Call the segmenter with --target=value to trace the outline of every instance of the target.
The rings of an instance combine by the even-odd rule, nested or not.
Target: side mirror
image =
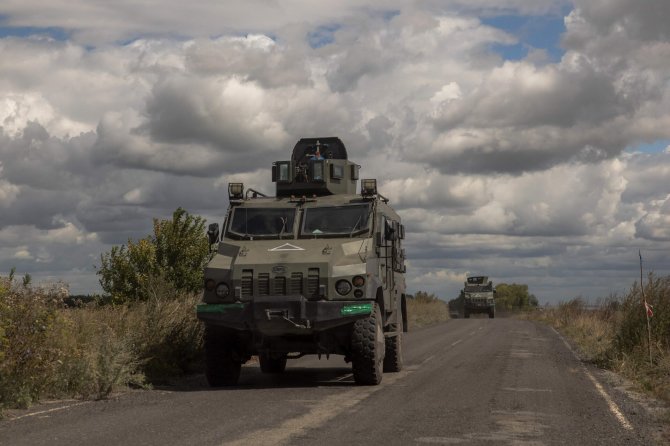
[[[209,244],[211,245],[217,242],[219,237],[219,227],[218,223],[213,223],[208,226],[207,236],[208,234]]]

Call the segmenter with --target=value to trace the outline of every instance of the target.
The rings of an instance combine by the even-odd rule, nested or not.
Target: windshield
[[[350,236],[366,232],[368,228],[369,210],[369,204],[355,205],[309,208],[305,210],[304,218],[301,233],[304,236],[314,236],[312,237],[325,236],[343,235]]]
[[[295,209],[289,208],[236,208],[233,212],[228,232],[239,237],[269,237],[292,236],[295,217]]]

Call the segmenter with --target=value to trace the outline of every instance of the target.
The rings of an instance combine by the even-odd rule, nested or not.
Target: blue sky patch
[[[528,53],[528,47],[522,43],[518,43],[513,45],[497,44],[492,44],[491,49],[495,52],[499,54],[506,60],[511,60],[515,61],[524,59]]]
[[[670,139],[662,139],[649,143],[645,143],[637,145],[627,147],[625,152],[634,153],[632,152],[653,153],[660,153],[664,152],[667,147],[670,146]]]
[[[46,36],[58,41],[65,41],[69,39],[69,33],[64,28],[54,27],[32,27],[10,26],[6,24],[7,20],[7,16],[0,15],[0,38],[13,37],[19,37],[24,38],[32,36]]]
[[[559,61],[565,51],[560,47],[560,37],[566,30],[563,17],[557,15],[535,16],[503,15],[481,19],[483,24],[500,29],[516,37],[520,42],[515,45],[492,45],[492,50],[499,54],[506,60],[518,60],[526,56],[530,48],[543,49],[553,61]]]
[[[309,43],[312,48],[319,48],[330,44],[334,42],[335,38],[334,36],[335,32],[341,28],[341,25],[333,24],[335,25],[327,25],[321,26],[317,28],[313,31],[308,34],[307,38]]]
[[[384,21],[388,22],[392,20],[395,17],[401,14],[399,10],[391,10],[389,11],[385,11],[383,14]]]

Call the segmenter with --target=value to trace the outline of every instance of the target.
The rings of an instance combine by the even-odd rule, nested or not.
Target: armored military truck
[[[263,373],[283,373],[289,360],[307,355],[342,355],[352,366],[355,383],[363,385],[380,384],[384,372],[396,372],[402,369],[402,333],[407,330],[404,251],[402,244],[405,232],[399,216],[389,205],[389,200],[378,193],[375,179],[362,179],[357,193],[360,166],[348,160],[346,147],[338,137],[300,139],[293,149],[291,159],[272,163],[272,180],[276,185],[276,195],[272,197],[252,189],[245,190],[243,183],[228,183],[229,203],[221,230],[217,222],[208,226],[209,241],[216,251],[206,267],[203,301],[197,308],[197,315],[205,327],[206,378],[212,387],[238,384],[242,365],[256,355]]]
[[[467,278],[464,284],[464,289],[460,291],[463,298],[463,310],[465,318],[469,318],[470,314],[477,313],[487,313],[491,319],[495,317],[495,290],[492,283],[487,276],[472,276]]]

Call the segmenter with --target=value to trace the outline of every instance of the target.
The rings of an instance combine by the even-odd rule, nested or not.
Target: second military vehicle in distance
[[[375,385],[381,382],[383,372],[398,372],[402,366],[402,333],[408,329],[405,297],[404,228],[398,215],[377,190],[376,179],[361,179],[360,194],[356,193],[360,166],[348,160],[346,148],[338,137],[300,139],[295,146],[290,160],[272,163],[272,178],[276,185],[276,197],[270,197],[252,189],[245,191],[242,183],[230,183],[228,187],[230,203],[221,232],[217,223],[209,225],[208,236],[216,251],[206,268],[203,301],[197,308],[197,316],[205,325],[206,378],[211,386],[236,385],[242,365],[254,355],[258,356],[262,373],[283,373],[288,360],[306,355],[341,355],[352,364],[354,381],[359,384]]]
[[[464,289],[460,292],[463,299],[463,310],[465,318],[469,318],[470,314],[477,313],[488,313],[490,319],[495,317],[495,290],[492,283],[487,276],[472,276],[467,278],[464,284]]]

